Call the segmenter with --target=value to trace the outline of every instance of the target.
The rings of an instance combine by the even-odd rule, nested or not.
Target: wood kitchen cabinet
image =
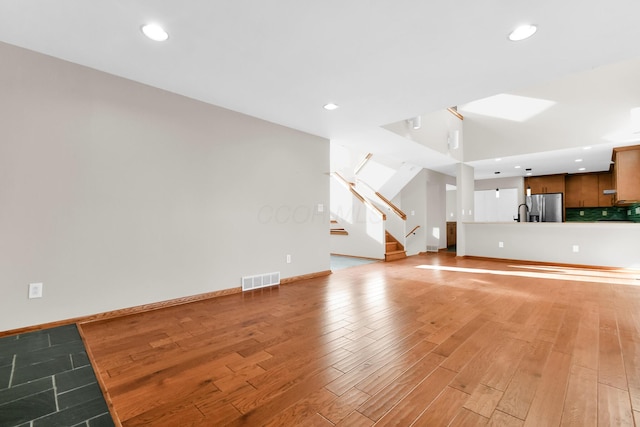
[[[574,175],[567,175],[565,181],[565,208],[590,207],[599,207],[599,178],[598,174],[576,174]]]
[[[614,163],[613,174],[613,183],[616,190],[615,199],[615,204],[622,205],[640,202],[640,145],[616,148],[613,151],[613,159]]]
[[[610,207],[614,205],[614,200],[612,194],[604,194],[605,190],[613,190],[613,176],[611,172],[607,173],[602,173],[598,174],[598,207]]]
[[[561,193],[565,192],[565,174],[558,174],[554,175],[548,175],[532,177],[525,177],[525,189],[530,188],[532,194]]]

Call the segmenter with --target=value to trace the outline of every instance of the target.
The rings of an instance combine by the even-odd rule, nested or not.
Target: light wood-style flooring
[[[382,426],[632,426],[640,417],[640,273],[629,271],[585,269],[512,262],[456,258],[453,254],[443,253],[411,257],[390,263],[377,263],[341,270],[330,276],[83,325],[84,338],[117,417],[124,426]]]

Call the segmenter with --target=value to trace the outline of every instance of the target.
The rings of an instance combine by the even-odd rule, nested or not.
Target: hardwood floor
[[[640,417],[640,272],[568,268],[501,261],[459,259],[448,253],[421,255],[390,263],[376,263],[338,271],[330,276],[115,319],[84,324],[81,328],[95,366],[122,425],[185,426],[189,425],[342,426],[588,426],[633,425]]]

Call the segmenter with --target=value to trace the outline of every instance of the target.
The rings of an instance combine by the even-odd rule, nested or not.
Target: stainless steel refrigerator
[[[526,197],[526,204],[528,208],[528,222],[563,222],[563,193],[550,193],[548,194],[535,194]]]

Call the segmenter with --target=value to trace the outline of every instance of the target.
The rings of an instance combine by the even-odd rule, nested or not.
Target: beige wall
[[[0,43],[0,233],[0,331],[240,286],[240,276],[279,271],[285,278],[329,269],[328,197],[329,143],[323,139],[35,53]],[[44,299],[27,300],[28,283],[44,282]],[[324,204],[324,213],[318,213],[318,204]],[[286,255],[291,253],[292,263],[286,264]]]

